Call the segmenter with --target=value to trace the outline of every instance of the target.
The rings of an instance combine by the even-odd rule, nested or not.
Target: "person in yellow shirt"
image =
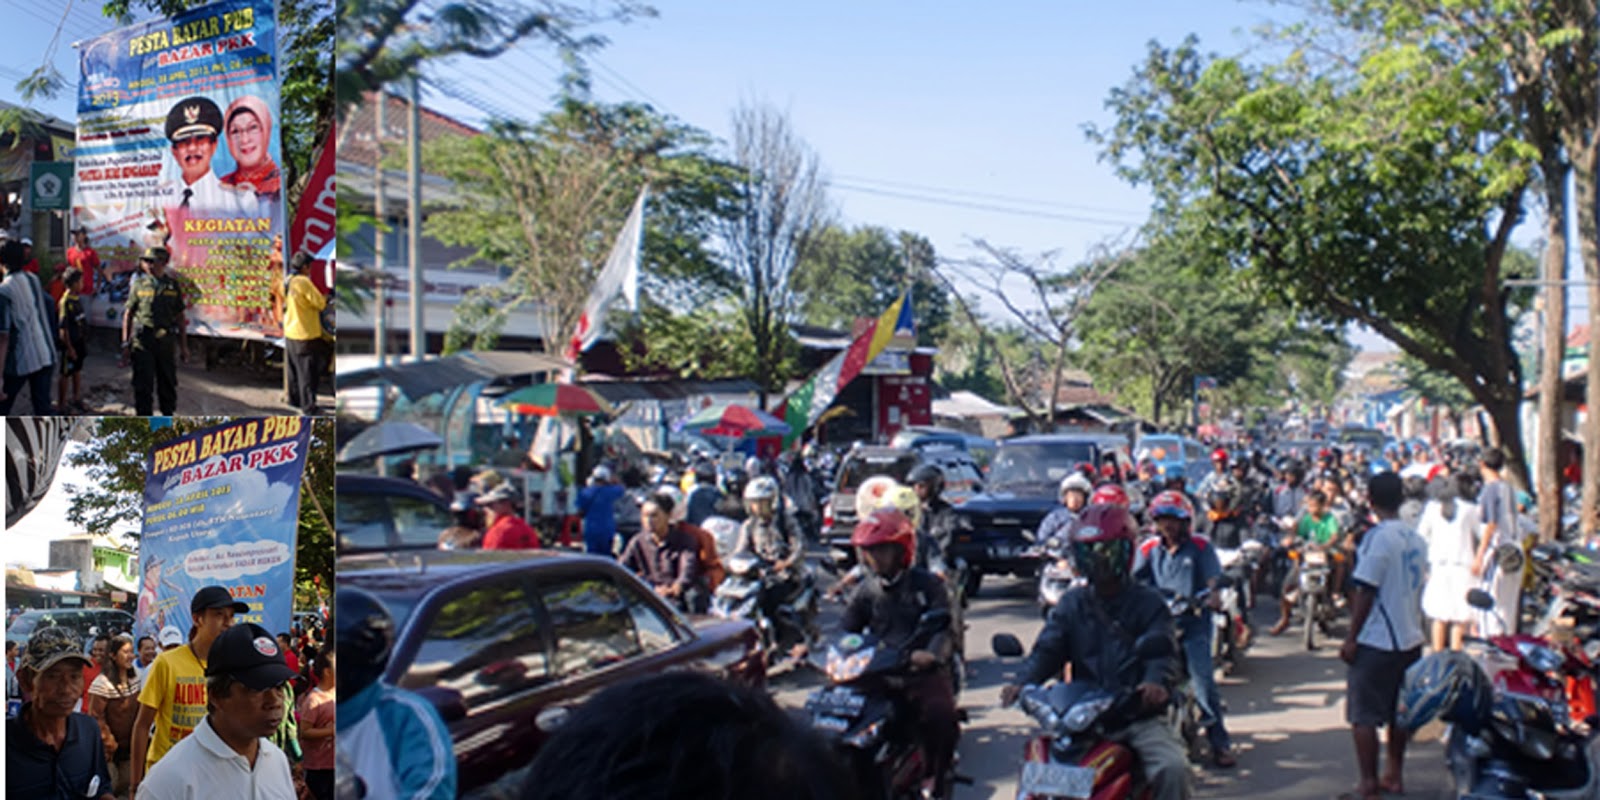
[[[307,416],[315,415],[317,388],[322,375],[327,369],[328,349],[320,317],[327,304],[326,298],[305,273],[312,260],[310,253],[302,251],[295,254],[290,262],[290,276],[286,279],[284,329],[286,344],[286,364],[289,374],[288,387],[290,404],[299,408]]]
[[[139,694],[139,712],[133,728],[129,797],[135,796],[145,773],[179,741],[188,736],[207,714],[205,667],[212,644],[232,625],[235,613],[248,612],[250,606],[234,599],[225,587],[209,586],[198,590],[191,600],[192,627],[188,644],[161,653],[146,673],[144,687]]]

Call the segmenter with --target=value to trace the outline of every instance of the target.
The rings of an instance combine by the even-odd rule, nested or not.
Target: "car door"
[[[548,633],[538,609],[532,585],[524,573],[514,571],[446,587],[430,597],[414,615],[396,657],[406,665],[397,685],[418,692],[439,708],[451,730],[458,771],[458,791],[464,796],[474,789],[492,795],[502,791],[515,792],[543,737],[534,723],[543,696],[556,679],[550,661]]]

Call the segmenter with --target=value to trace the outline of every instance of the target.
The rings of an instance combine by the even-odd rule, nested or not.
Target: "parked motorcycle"
[[[816,621],[818,617],[818,593],[811,573],[802,567],[799,585],[777,604],[771,619],[760,600],[779,583],[768,563],[753,553],[742,552],[724,558],[727,575],[714,594],[711,607],[713,615],[730,619],[746,619],[752,621],[761,635],[764,650],[768,655],[769,669],[775,665],[774,657],[791,652],[795,645],[804,644],[809,652],[814,647],[819,636]]]
[[[1024,686],[1018,698],[1018,707],[1039,723],[1045,733],[1026,743],[1017,796],[1020,800],[1047,800],[1051,798],[1093,798],[1097,800],[1144,800],[1152,796],[1132,748],[1110,737],[1140,717],[1141,697],[1135,689],[1102,687],[1085,681]],[[1135,642],[1133,655],[1120,666],[1119,673],[1127,676],[1144,659],[1172,656],[1175,650],[1171,637],[1148,633]],[[991,645],[999,657],[1018,657],[1024,653],[1022,644],[1013,634],[996,634]]]
[[[814,728],[830,741],[851,768],[864,800],[920,797],[934,785],[938,776],[931,774],[930,758],[914,726],[916,715],[901,691],[911,673],[909,654],[952,625],[950,612],[940,609],[922,614],[916,631],[904,646],[891,646],[869,634],[844,634],[829,647],[824,668],[831,685],[811,693],[804,706]]]

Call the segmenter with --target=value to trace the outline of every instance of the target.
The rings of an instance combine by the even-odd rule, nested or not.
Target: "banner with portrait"
[[[83,226],[106,268],[86,304],[92,324],[118,326],[131,279],[146,248],[161,247],[170,253],[169,271],[177,275],[189,293],[189,332],[229,338],[274,338],[281,335],[281,267],[274,254],[285,228],[277,57],[277,30],[273,0],[224,0],[177,16],[133,26],[81,43],[72,226]]]
[[[299,416],[245,419],[198,431],[153,448],[147,459],[140,550],[141,579],[135,621],[136,634],[156,636],[167,625],[187,634],[191,619],[189,600],[202,587],[219,584],[251,608],[235,620],[252,622],[274,632],[291,630],[300,489],[309,443],[310,421]]]

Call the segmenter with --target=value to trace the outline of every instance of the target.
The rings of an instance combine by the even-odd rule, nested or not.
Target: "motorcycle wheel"
[[[1305,592],[1304,646],[1308,650],[1315,650],[1315,630],[1319,626],[1318,615],[1318,598],[1314,592]]]

